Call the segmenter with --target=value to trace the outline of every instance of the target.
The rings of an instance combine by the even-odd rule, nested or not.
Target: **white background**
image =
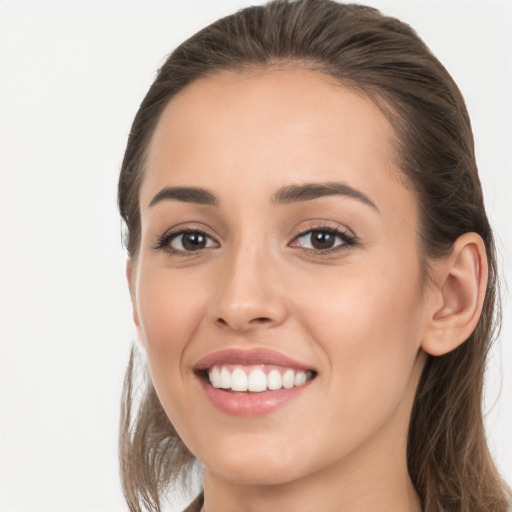
[[[120,242],[120,223],[116,209],[116,181],[129,128],[136,109],[165,55],[177,44],[210,21],[254,2],[245,0],[202,1],[0,1],[0,511],[125,511],[118,478],[117,427],[122,376],[134,332],[124,274],[124,255]],[[479,165],[490,216],[495,227],[505,275],[511,277],[512,233],[512,1],[508,0],[454,1],[374,0],[369,3],[412,24],[450,71],[464,92],[473,121]],[[493,454],[506,479],[512,483],[512,318],[510,301],[506,305],[500,348],[492,353],[487,394],[488,428]]]

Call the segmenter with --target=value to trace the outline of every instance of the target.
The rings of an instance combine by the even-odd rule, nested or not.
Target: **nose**
[[[243,333],[260,329],[275,327],[283,323],[287,316],[287,310],[286,301],[279,281],[276,277],[277,272],[269,257],[261,252],[256,248],[243,248],[224,261],[219,271],[216,292],[211,304],[210,315],[213,321],[220,327]]]

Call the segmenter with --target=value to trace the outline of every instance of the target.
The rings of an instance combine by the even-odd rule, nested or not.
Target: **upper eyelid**
[[[322,231],[335,233],[340,234],[349,234],[348,230],[341,227],[324,226],[320,226],[318,227],[309,227],[302,230],[298,232],[295,236],[295,237],[299,237],[305,234],[313,232],[322,232]]]
[[[352,239],[357,240],[358,238],[352,230],[345,225],[341,225],[337,223],[332,223],[328,221],[321,220],[319,224],[313,224],[309,226],[303,228],[299,228],[296,234],[294,234],[291,240],[293,240],[299,237],[312,232],[322,231],[326,231],[338,234],[339,236],[343,235]]]
[[[199,233],[207,237],[212,240],[219,246],[219,242],[216,237],[213,236],[205,230],[200,228],[192,227],[174,227],[176,228],[171,228],[166,231],[161,235],[158,236],[152,246],[155,250],[163,249],[167,246],[169,246],[171,241],[178,237],[188,233]]]
[[[346,230],[339,228],[311,228],[303,231],[297,234],[292,240],[292,241],[302,237],[311,233],[320,232],[327,232],[335,235],[341,238],[347,238],[352,240],[356,240],[356,237]]]
[[[162,234],[157,236],[158,239],[181,234],[185,233],[196,232],[201,233],[213,239],[217,238],[210,232],[212,231],[210,227],[203,224],[193,222],[191,223],[181,223],[177,225],[164,230]]]

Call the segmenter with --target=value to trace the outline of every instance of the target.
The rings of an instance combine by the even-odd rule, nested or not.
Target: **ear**
[[[135,291],[135,282],[134,267],[134,263],[132,259],[128,259],[126,265],[126,276],[129,288],[132,306],[132,313],[133,321],[136,327],[137,331],[137,335],[140,345],[143,346],[142,339],[140,322],[137,307]]]
[[[467,340],[475,328],[480,317],[485,296],[488,276],[488,269],[486,252],[484,243],[481,237],[475,233],[466,233],[457,239],[453,246],[453,250],[447,258],[435,263],[433,275],[435,300],[429,314],[428,324],[422,343],[423,350],[429,354],[436,356],[443,355],[453,350]]]

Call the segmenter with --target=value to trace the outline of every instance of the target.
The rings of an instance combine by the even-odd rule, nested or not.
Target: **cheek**
[[[199,409],[198,397],[189,392],[190,380],[192,376],[189,368],[186,364],[188,351],[199,325],[204,317],[206,296],[205,289],[192,279],[181,279],[167,269],[153,269],[140,273],[137,293],[141,341],[145,349],[151,380],[158,396],[171,422],[187,445],[188,438],[186,434],[190,432],[190,424],[194,423],[193,412]]]
[[[178,278],[168,269],[158,269],[150,270],[148,265],[148,270],[141,272],[138,280],[137,295],[137,308],[139,316],[141,341],[146,350],[152,373],[156,379],[155,386],[162,377],[171,378],[185,371],[181,366],[183,359],[183,354],[197,327],[204,316],[206,299],[205,288],[200,283],[196,283],[193,278],[183,279]],[[172,375],[168,372],[172,366]]]
[[[335,422],[345,422],[351,426],[354,415],[367,415],[367,425],[377,422],[396,407],[407,391],[420,345],[422,333],[422,288],[417,266],[412,264],[409,270],[402,265],[389,266],[375,265],[373,272],[371,265],[366,265],[364,273],[359,273],[356,268],[340,269],[338,276],[314,286],[306,284],[310,292],[307,301],[303,301],[300,307],[303,324],[312,337],[319,353],[325,355],[329,375],[325,382],[333,387],[326,391],[337,395],[343,406],[334,411],[337,416]],[[402,279],[402,275],[408,275],[407,281]]]
[[[150,263],[144,266],[137,279],[137,306],[141,322],[147,332],[149,343],[157,343],[159,339],[158,333],[165,334],[169,329],[183,331],[190,327],[195,311],[204,300],[204,288],[193,275],[183,277],[168,269]],[[151,334],[157,334],[156,338]]]

